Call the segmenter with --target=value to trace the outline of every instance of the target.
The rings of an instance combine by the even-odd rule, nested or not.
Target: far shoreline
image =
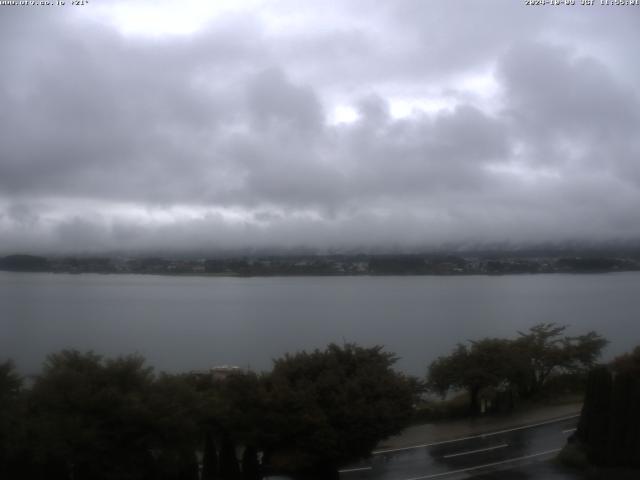
[[[401,277],[437,277],[441,278],[460,277],[499,277],[516,276],[521,277],[528,276],[557,275],[576,275],[574,276],[617,274],[626,273],[639,273],[640,269],[636,270],[579,271],[547,272],[520,272],[498,273],[456,273],[452,274],[440,273],[411,273],[405,274],[391,273],[387,274],[379,273],[370,273],[356,274],[352,273],[338,274],[310,274],[306,273],[294,274],[257,274],[215,273],[190,273],[136,272],[118,271],[112,272],[86,271],[82,272],[56,271],[51,270],[43,271],[25,271],[0,269],[0,272],[23,274],[44,274],[78,276],[85,275],[115,276],[120,275],[170,277],[195,278],[326,278],[330,277],[343,278]]]

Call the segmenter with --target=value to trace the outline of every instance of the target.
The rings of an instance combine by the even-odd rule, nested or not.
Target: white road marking
[[[579,417],[581,415],[577,414],[575,415],[569,416],[537,423],[488,433],[480,434],[443,441],[405,447],[379,450],[372,452],[372,455],[377,455],[402,451],[425,448],[457,442],[467,440],[487,437],[507,433],[514,431],[522,430],[550,424],[557,423]]]
[[[405,480],[424,480],[462,473],[481,469],[515,462],[529,459],[559,452],[561,449],[555,449],[515,458],[497,462],[490,463],[472,467],[429,475],[417,477],[413,477]]]
[[[505,443],[506,444],[502,444],[495,446],[485,448],[461,452],[453,454],[445,455],[444,454],[443,458],[452,458],[466,455],[494,450],[508,447],[509,445]]]
[[[577,428],[570,428],[572,429],[567,429],[562,431],[563,434],[566,434],[571,433],[577,430]]]
[[[346,473],[362,471],[372,470],[372,467],[370,466],[366,467],[362,467],[356,468],[344,469],[337,471],[340,473]]]

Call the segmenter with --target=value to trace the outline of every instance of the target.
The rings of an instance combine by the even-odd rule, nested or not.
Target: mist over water
[[[594,329],[611,341],[605,352],[606,360],[640,343],[640,273],[563,275],[534,275],[435,277],[426,276],[388,277],[326,277],[228,278],[127,275],[96,275],[36,274],[0,272],[0,359],[14,358],[21,373],[37,373],[46,355],[63,348],[90,349],[105,355],[140,353],[158,370],[183,371],[230,363],[262,371],[270,368],[272,359],[289,352],[323,347],[330,342],[356,342],[363,345],[381,344],[401,357],[397,366],[408,373],[423,376],[430,361],[452,349],[457,342],[489,336],[511,337],[539,322],[555,322],[570,325],[569,334],[581,334]]]

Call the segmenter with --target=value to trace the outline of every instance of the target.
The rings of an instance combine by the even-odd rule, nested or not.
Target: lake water
[[[0,272],[0,358],[13,357],[22,373],[38,372],[46,354],[65,348],[90,349],[106,355],[140,352],[159,370],[180,371],[230,364],[261,370],[270,368],[271,359],[296,350],[322,347],[331,342],[356,342],[366,346],[380,344],[402,357],[396,366],[409,373],[422,376],[431,360],[450,351],[457,342],[489,336],[512,336],[538,322],[556,322],[570,325],[570,334],[581,334],[594,329],[612,341],[606,351],[607,359],[640,344],[640,273],[565,275],[466,276],[225,278],[128,275],[93,275],[37,274]]]

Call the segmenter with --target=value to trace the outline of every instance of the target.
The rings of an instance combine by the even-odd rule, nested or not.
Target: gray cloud
[[[317,10],[290,2],[275,3],[258,10],[219,14],[193,35],[124,35],[102,17],[72,16],[65,8],[46,15],[33,9],[5,7],[0,18],[0,215],[1,250],[173,249],[303,245],[337,247],[431,246],[447,242],[525,242],[637,239],[640,231],[636,206],[640,200],[639,153],[640,100],[629,75],[640,73],[629,45],[638,40],[640,10],[578,7],[535,9],[504,2],[399,2],[377,6],[353,2],[329,2]],[[333,121],[338,109],[351,108],[350,121]],[[412,107],[397,115],[398,104]]]

